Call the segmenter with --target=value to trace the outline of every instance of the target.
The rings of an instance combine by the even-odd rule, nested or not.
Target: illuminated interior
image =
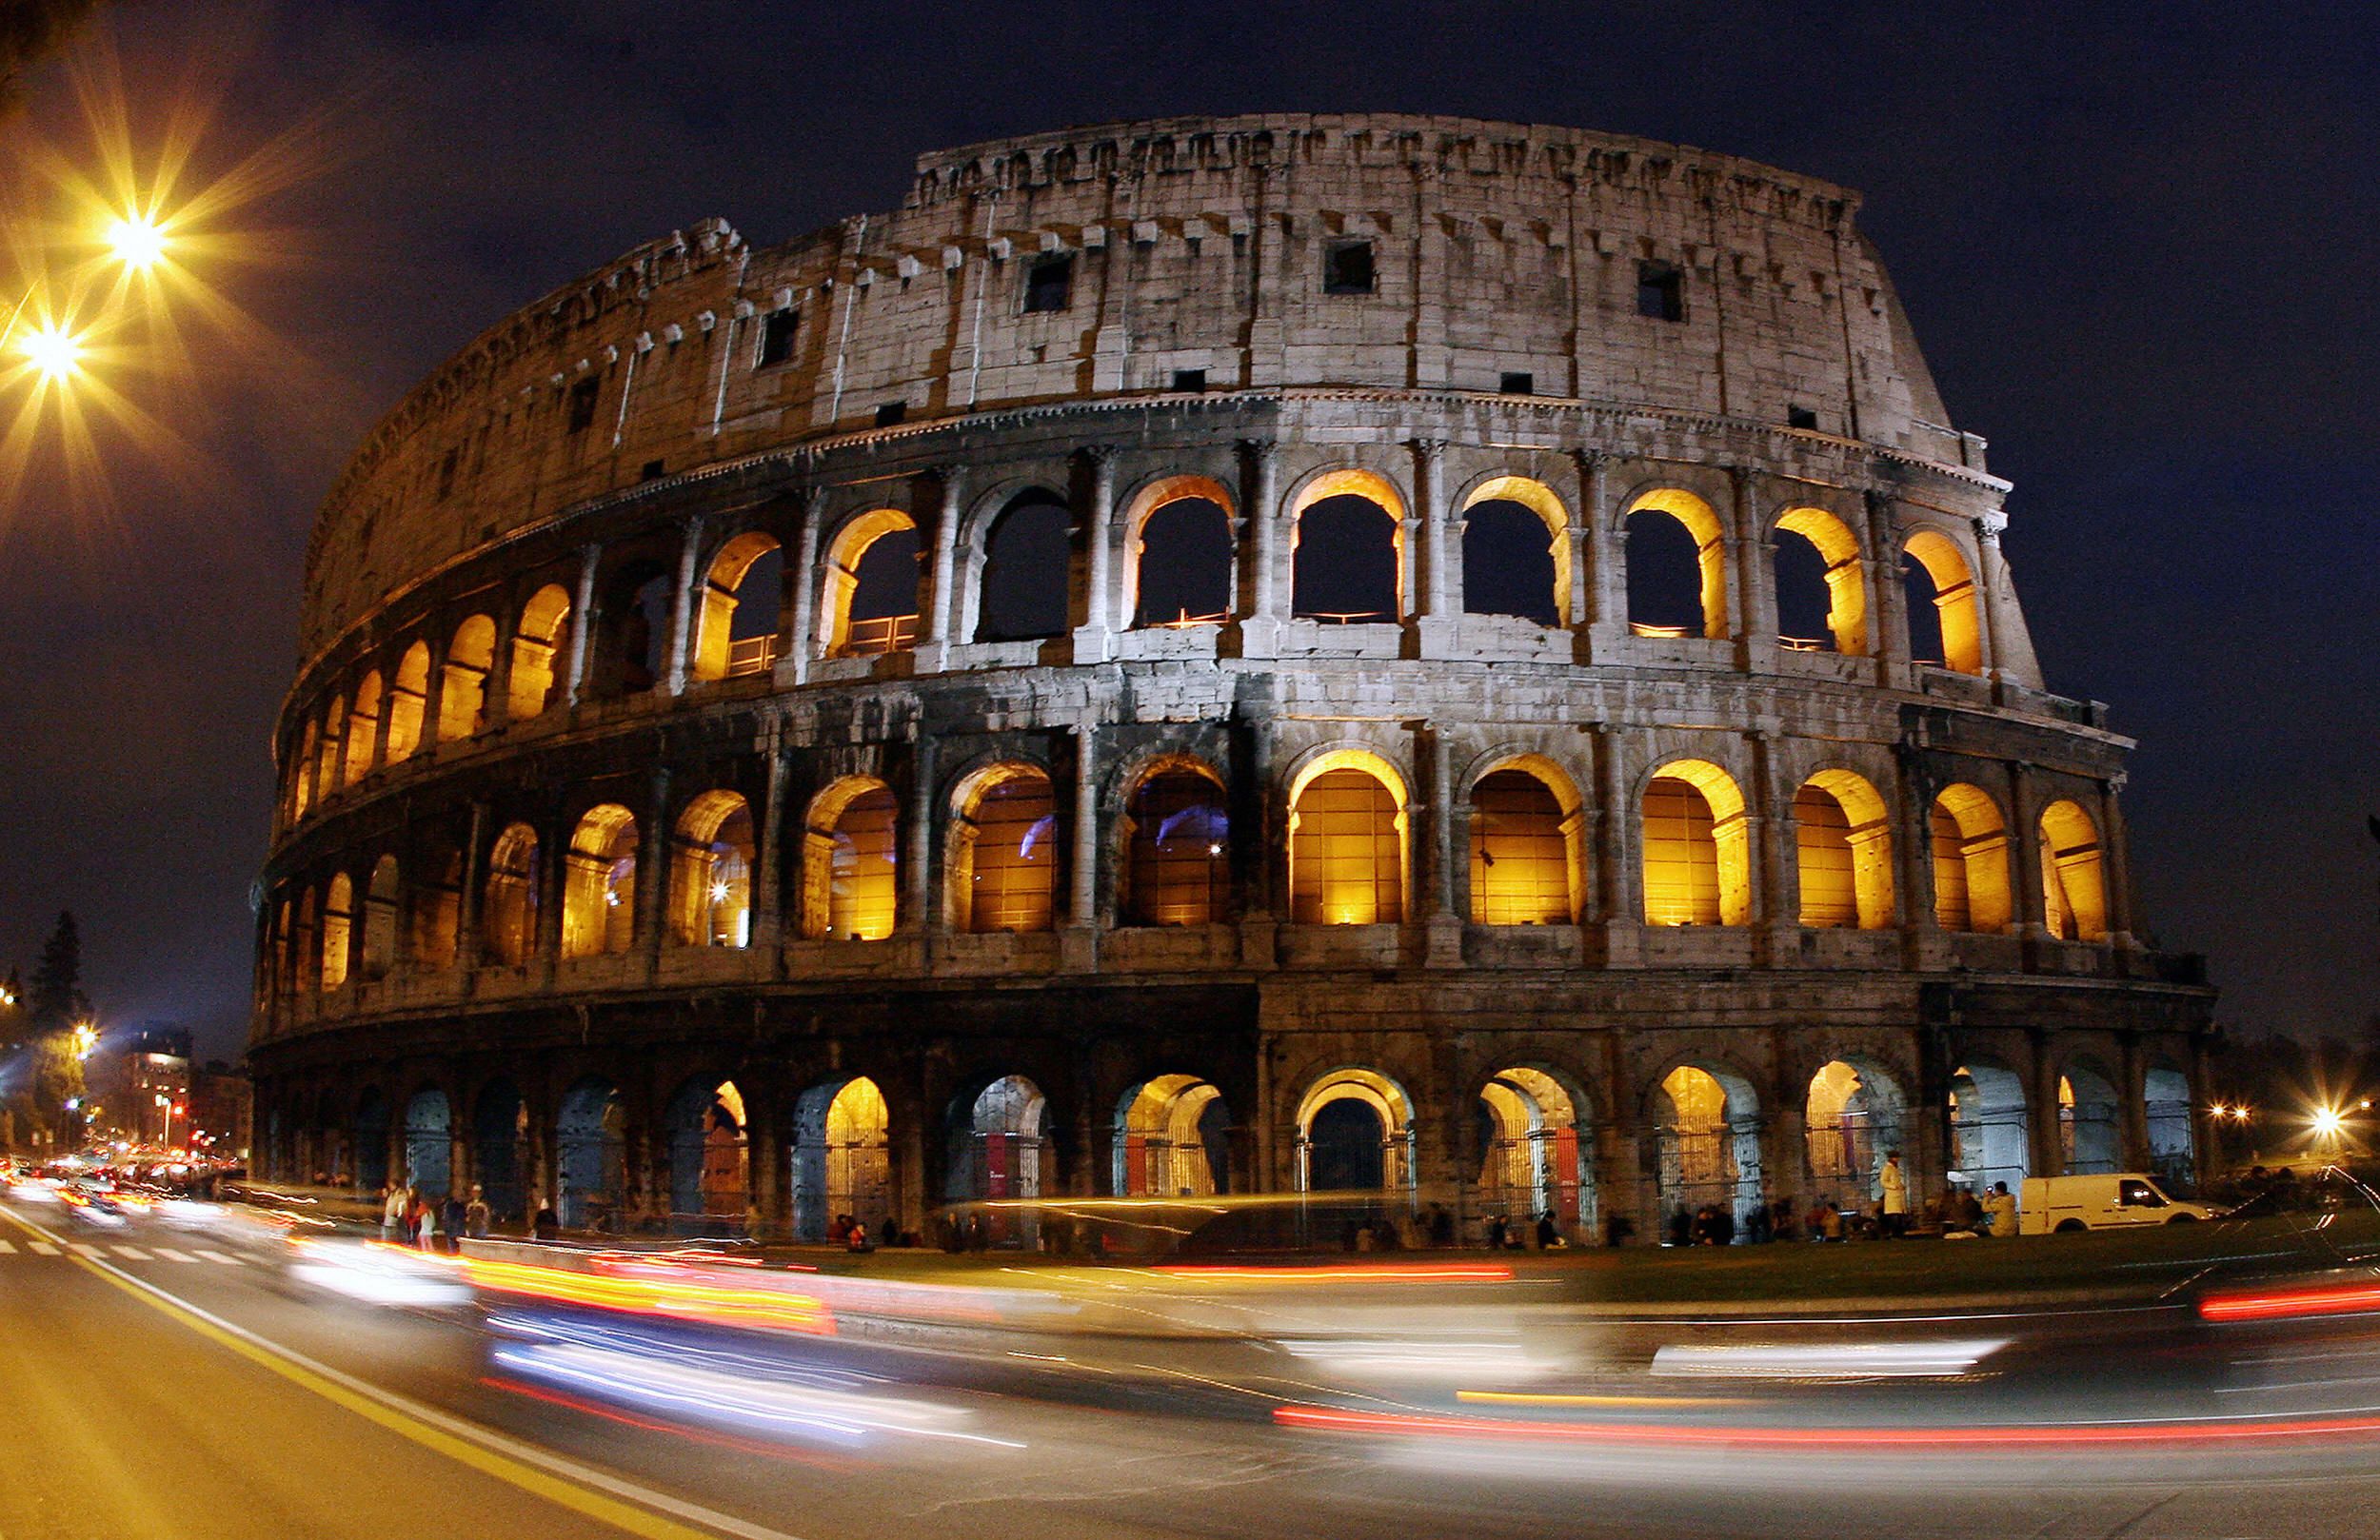
[[[1751,890],[1746,806],[1740,791],[1726,772],[1704,760],[1679,760],[1667,764],[1648,784],[1642,801],[1645,923],[1657,926],[1746,924],[1749,916]]]
[[[1695,543],[1702,638],[1720,639],[1728,635],[1725,542],[1720,519],[1707,502],[1680,488],[1656,488],[1632,498],[1624,513],[1624,524],[1633,533],[1639,518],[1659,517],[1675,521]],[[1636,613],[1632,584],[1631,629],[1637,635],[1684,635],[1686,630]],[[1636,542],[1629,542],[1631,558],[1636,554]]]
[[[340,786],[339,773],[345,716],[344,695],[334,694],[330,699],[325,714],[318,740],[317,760],[314,768],[319,796],[327,797]]]
[[[1665,1222],[1681,1210],[1692,1215],[1707,1206],[1732,1214],[1739,1223],[1762,1198],[1758,1106],[1749,1082],[1738,1076],[1693,1065],[1681,1065],[1663,1078],[1659,1090],[1667,1104],[1659,1132],[1659,1206]]]
[[[1228,1191],[1228,1116],[1218,1088],[1193,1076],[1178,1074],[1156,1077],[1126,1094],[1120,1111],[1114,1157],[1113,1191],[1123,1196],[1206,1196]]]
[[[854,776],[836,782],[814,800],[804,835],[802,934],[812,939],[880,940],[891,935],[896,925],[898,888],[895,799],[882,781]]]
[[[2107,937],[2106,893],[2098,831],[2091,816],[2073,801],[2062,800],[2050,804],[2042,814],[2039,827],[2041,873],[2044,890],[2045,925],[2051,935],[2065,940],[2100,941]]]
[[[533,953],[537,938],[537,920],[541,899],[539,879],[539,843],[535,832],[526,823],[509,824],[498,837],[491,851],[482,916],[483,944],[489,961],[511,966],[523,965]]]
[[[450,967],[456,959],[459,936],[463,870],[461,854],[448,846],[443,860],[432,861],[436,879],[413,883],[408,898],[409,917],[407,954],[418,968],[434,971]]]
[[[1577,619],[1571,614],[1571,594],[1574,580],[1569,511],[1550,487],[1530,478],[1499,475],[1481,484],[1465,498],[1458,514],[1465,520],[1465,611],[1480,612],[1484,604],[1474,597],[1472,535],[1490,515],[1525,513],[1542,526],[1548,568],[1542,573],[1548,588],[1524,615],[1546,624],[1568,625]]]
[[[1865,575],[1858,543],[1851,530],[1834,514],[1810,506],[1789,509],[1776,523],[1777,533],[1798,538],[1814,548],[1823,563],[1827,600],[1826,622],[1833,650],[1845,655],[1865,655],[1869,650]]]
[[[1957,544],[1939,531],[1922,530],[1911,535],[1904,548],[1931,590],[1931,600],[1937,616],[1942,665],[1956,672],[1978,675],[1982,672],[1978,599],[1973,573]],[[1923,644],[1913,639],[1913,651]]]
[[[1524,1224],[1550,1211],[1564,1234],[1575,1234],[1582,1219],[1592,1224],[1592,1190],[1576,1099],[1560,1082],[1537,1068],[1515,1067],[1500,1072],[1484,1085],[1478,1102],[1484,1155],[1478,1180],[1481,1211],[1504,1215],[1510,1223]]]
[[[1126,801],[1126,924],[1153,926],[1205,925],[1227,918],[1229,904],[1229,830],[1222,785],[1207,767],[1188,760],[1168,760],[1140,776]]]
[[[566,959],[627,952],[632,942],[637,878],[637,826],[632,813],[618,804],[605,804],[590,810],[578,823],[565,860],[561,956]]]
[[[494,622],[485,615],[472,615],[459,625],[449,646],[444,671],[440,702],[439,741],[466,740],[481,729],[485,722],[486,687],[492,664],[496,632]]]
[[[2078,1060],[2070,1064],[2058,1086],[2060,1145],[2064,1173],[2075,1175],[2114,1173],[2121,1167],[2117,1096],[2110,1077],[2087,1062]]]
[[[1955,1169],[1971,1177],[1978,1195],[1989,1192],[1994,1182],[2007,1181],[2012,1194],[2021,1194],[2021,1183],[2030,1171],[2030,1144],[2025,1089],[2021,1077],[2003,1065],[1973,1059],[1954,1073],[1948,1102],[1951,1130],[1951,1153]]]
[[[537,591],[524,607],[515,636],[507,698],[508,719],[523,721],[536,718],[556,702],[556,660],[570,612],[570,598],[559,584],[547,584]]]
[[[292,941],[293,969],[307,989],[311,990],[322,987],[323,974],[319,939],[318,898],[316,889],[309,886],[301,895],[298,905],[296,926]]]
[[[1339,750],[1319,758],[1301,772],[1291,788],[1290,840],[1291,918],[1299,924],[1382,924],[1401,922],[1404,912],[1404,849],[1407,826],[1402,780],[1383,760],[1360,750]]]
[[[697,681],[712,681],[764,672],[774,662],[783,563],[763,560],[781,553],[777,541],[763,532],[749,531],[729,540],[713,561],[704,583],[691,655],[690,676]]]
[[[665,1110],[669,1209],[673,1215],[743,1218],[748,1198],[748,1153],[744,1098],[730,1079],[711,1086],[697,1080],[682,1086]]]
[[[954,927],[971,933],[1045,931],[1052,928],[1056,865],[1054,796],[1046,774],[1031,766],[1009,763],[980,770],[961,788],[959,809],[947,834]]]
[[[322,921],[321,982],[325,991],[341,988],[347,981],[351,935],[352,885],[347,874],[340,873],[331,878],[327,887]]]
[[[1883,800],[1865,780],[1845,770],[1821,771],[1798,789],[1794,803],[1801,925],[1815,928],[1884,929],[1894,924],[1890,822]]]
[[[670,889],[672,938],[679,945],[742,948],[749,944],[751,918],[751,878],[755,852],[753,819],[745,799],[731,791],[712,790],[695,799],[681,817],[673,842]]]
[[[401,896],[401,873],[394,855],[383,855],[376,862],[366,892],[359,967],[363,979],[385,978],[395,959]]]
[[[949,1196],[958,1200],[1041,1197],[1049,1172],[1046,1103],[1037,1085],[1023,1076],[1010,1076],[994,1080],[958,1109],[950,1154]],[[995,1236],[999,1244],[1028,1239],[1021,1224],[1011,1222]]]
[[[843,524],[826,552],[819,642],[825,657],[863,656],[905,649],[914,642],[919,613],[918,541],[915,524],[906,512],[883,507],[860,514]],[[887,537],[899,534],[908,538],[880,554],[906,555],[906,572],[881,573],[882,562],[869,562],[870,553]],[[874,599],[881,583],[892,597],[882,607],[862,601]],[[884,582],[887,577],[906,582]]]
[[[1972,784],[1958,783],[1943,789],[1929,811],[1936,922],[1942,930],[1995,934],[2005,932],[2013,917],[2008,838],[1998,806],[1986,793]]]
[[[353,785],[368,773],[379,729],[383,689],[382,677],[376,670],[367,674],[358,686],[353,705],[347,717],[342,780],[345,785]]]
[[[1557,773],[1550,778],[1534,768],[1505,767],[1484,776],[1472,789],[1470,825],[1470,908],[1473,921],[1490,925],[1567,924],[1575,918],[1577,899],[1573,846],[1578,810],[1577,794]]]
[[[316,723],[309,718],[302,726],[298,749],[293,761],[291,803],[291,819],[302,818],[311,806],[315,762],[315,748],[318,732]]]
[[[1297,1183],[1298,1191],[1403,1191],[1415,1182],[1411,1100],[1397,1081],[1371,1070],[1349,1067],[1323,1076],[1302,1097],[1298,1114]]]
[[[387,706],[386,762],[394,764],[410,758],[421,745],[428,682],[429,650],[426,642],[417,641],[404,653],[396,672]]]
[[[798,1100],[793,1155],[794,1233],[803,1239],[823,1240],[836,1214],[850,1214],[876,1229],[893,1206],[887,1139],[888,1109],[876,1081],[861,1076],[811,1088]]]
[[[1907,1100],[1895,1083],[1874,1065],[1835,1059],[1822,1067],[1810,1081],[1805,1111],[1806,1141],[1811,1173],[1819,1182],[1848,1184],[1851,1196],[1863,1200],[1874,1194],[1886,1155],[1901,1145]]]

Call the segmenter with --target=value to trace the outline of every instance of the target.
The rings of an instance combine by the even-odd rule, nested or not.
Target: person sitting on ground
[[[1970,1187],[1961,1187],[1954,1200],[1952,1221],[1954,1228],[1977,1234],[1985,1223],[1986,1215],[1984,1206]]]
[[[1485,1245],[1487,1250],[1496,1251],[1504,1249],[1506,1240],[1506,1220],[1500,1214],[1488,1218],[1485,1231]]]
[[[540,1206],[534,1219],[532,1233],[534,1239],[541,1242],[553,1242],[559,1239],[559,1223],[555,1211],[549,1206]]]
[[[1794,1206],[1789,1199],[1779,1198],[1772,1205],[1771,1231],[1772,1238],[1778,1242],[1792,1242],[1795,1237]]]
[[[869,1250],[867,1238],[868,1233],[865,1224],[854,1219],[845,1234],[844,1243],[847,1250],[853,1253],[863,1253]]]
[[[1844,1214],[1831,1200],[1821,1203],[1821,1223],[1816,1233],[1816,1237],[1825,1241],[1841,1242],[1846,1238],[1846,1228]]]
[[[1556,1249],[1562,1244],[1562,1239],[1553,1213],[1548,1211],[1539,1214],[1536,1228],[1537,1243],[1539,1251]]]

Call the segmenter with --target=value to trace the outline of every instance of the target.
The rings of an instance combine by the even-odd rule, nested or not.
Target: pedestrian
[[[1485,1236],[1486,1248],[1492,1251],[1499,1251],[1505,1248],[1507,1224],[1504,1216],[1499,1214],[1490,1217],[1487,1224]]]
[[[486,1238],[489,1235],[492,1216],[481,1184],[473,1183],[470,1189],[470,1197],[465,1213],[465,1231],[471,1238]]]
[[[1880,1233],[1882,1238],[1899,1238],[1906,1234],[1908,1223],[1908,1184],[1900,1165],[1900,1151],[1889,1151],[1879,1177],[1881,1224]]]
[[[1732,1207],[1725,1205],[1714,1205],[1710,1212],[1711,1215],[1708,1243],[1720,1248],[1732,1245],[1735,1237],[1735,1223]]]
[[[1759,1245],[1768,1243],[1772,1238],[1770,1207],[1766,1202],[1755,1205],[1746,1222],[1745,1233],[1748,1244]]]
[[[2018,1204],[2005,1180],[1994,1181],[1991,1198],[1985,1205],[1991,1237],[1995,1238],[2013,1236],[2018,1229]]]
[[[1538,1215],[1536,1228],[1537,1247],[1541,1251],[1555,1249],[1561,1245],[1561,1238],[1553,1213],[1547,1210]]]
[[[382,1217],[381,1222],[381,1238],[384,1243],[394,1244],[399,1242],[407,1215],[406,1196],[402,1188],[394,1183],[383,1183],[381,1190]]]
[[[425,1199],[419,1201],[416,1236],[417,1247],[426,1253],[438,1250],[439,1217],[436,1205]]]
[[[1684,1247],[1694,1243],[1694,1216],[1682,1204],[1672,1212],[1669,1218],[1666,1244],[1675,1247]]]
[[[875,1232],[879,1248],[892,1247],[902,1243],[901,1232],[893,1216],[888,1214],[883,1219]]]
[[[1844,1241],[1846,1233],[1844,1217],[1839,1208],[1830,1200],[1822,1200],[1813,1225],[1813,1239],[1831,1243]]]
[[[827,1232],[826,1239],[830,1245],[842,1246],[846,1242],[853,1222],[851,1214],[838,1213],[835,1216]]]
[[[863,1253],[868,1250],[867,1238],[868,1234],[867,1229],[863,1222],[854,1219],[845,1234],[844,1243],[848,1251],[854,1253]]]
[[[444,1241],[443,1249],[450,1254],[456,1253],[467,1219],[467,1207],[461,1195],[450,1192],[441,1208],[439,1230]]]
[[[553,1242],[559,1239],[559,1228],[558,1218],[553,1208],[541,1205],[533,1220],[532,1234],[534,1239],[541,1242]]]
[[[1771,1234],[1774,1240],[1780,1242],[1791,1242],[1795,1237],[1795,1221],[1794,1207],[1790,1199],[1778,1198],[1772,1207]]]

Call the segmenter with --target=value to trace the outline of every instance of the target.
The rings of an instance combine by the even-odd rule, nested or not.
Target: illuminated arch
[[[1481,1212],[1503,1216],[1509,1225],[1529,1226],[1538,1215],[1551,1213],[1558,1232],[1573,1238],[1595,1232],[1596,1195],[1584,1098],[1566,1078],[1534,1066],[1517,1065],[1498,1071],[1481,1089],[1478,1096],[1482,1145],[1478,1187]]]
[[[981,565],[976,583],[974,641],[990,642],[1038,640],[1065,634],[1073,615],[1073,553],[1076,515],[1067,498],[1041,485],[1028,485],[1000,502],[999,510],[982,524]]]
[[[1726,560],[1726,543],[1721,521],[1709,503],[1692,492],[1677,487],[1656,487],[1636,493],[1624,504],[1620,522],[1623,534],[1640,514],[1657,514],[1675,521],[1695,543],[1702,637],[1719,639],[1728,636]],[[1645,621],[1635,614],[1632,603],[1631,631],[1639,636],[1686,635],[1690,629]]]
[[[2058,1083],[2060,1155],[2065,1175],[2108,1175],[2121,1170],[2120,1102],[2113,1078],[2092,1059],[2079,1054],[2067,1061]]]
[[[2157,1062],[2145,1070],[2142,1090],[2145,1122],[2152,1172],[2169,1183],[2188,1183],[2195,1177],[2193,1098],[2188,1074],[2169,1062]]]
[[[1810,1079],[1804,1110],[1806,1152],[1812,1176],[1823,1193],[1832,1190],[1837,1202],[1862,1207],[1880,1194],[1880,1178],[1885,1157],[1902,1145],[1908,1100],[1898,1081],[1878,1063],[1862,1056],[1850,1056],[1823,1064]]]
[[[422,742],[429,672],[429,651],[426,642],[415,641],[403,655],[394,677],[387,705],[386,762],[393,765],[412,757]]]
[[[1291,526],[1292,612],[1308,618],[1367,620],[1392,622],[1403,620],[1409,557],[1404,533],[1406,502],[1392,482],[1377,472],[1348,466],[1322,472],[1304,481],[1292,499],[1286,515]],[[1347,496],[1367,502],[1386,520],[1391,573],[1385,593],[1367,596],[1383,600],[1385,604],[1356,611],[1316,612],[1304,581],[1310,569],[1302,560],[1306,515],[1324,502]]]
[[[1557,625],[1574,624],[1578,618],[1571,613],[1571,597],[1574,579],[1569,510],[1557,495],[1541,482],[1516,475],[1497,475],[1481,482],[1464,496],[1458,509],[1458,517],[1470,517],[1474,510],[1492,503],[1514,503],[1533,514],[1544,527],[1551,565],[1551,614]],[[1477,610],[1472,601],[1471,531],[1465,530],[1464,607],[1468,611]]]
[[[1950,1155],[1955,1171],[1967,1176],[1978,1195],[1989,1193],[1996,1182],[2007,1182],[2012,1194],[2021,1194],[2023,1178],[2030,1174],[2030,1137],[2025,1081],[2017,1072],[1986,1057],[1970,1056],[1953,1073],[1946,1104],[1951,1125]]]
[[[1993,934],[2004,933],[2013,918],[2009,839],[1999,806],[1987,793],[1970,783],[1955,783],[1941,790],[1931,806],[1929,821],[1937,927],[1944,930]]]
[[[486,721],[486,690],[493,661],[496,633],[495,622],[486,615],[472,615],[458,625],[449,645],[443,674],[440,707],[439,740],[447,741],[465,740],[482,730]]]
[[[375,670],[367,674],[359,684],[347,718],[345,736],[343,783],[352,786],[371,770],[383,706],[383,681],[380,673]]]
[[[729,1228],[740,1232],[749,1194],[748,1122],[744,1096],[733,1080],[713,1081],[704,1076],[684,1082],[664,1105],[662,1120],[665,1140],[667,1197],[672,1231],[704,1233],[716,1227],[701,1221],[729,1220]]]
[[[1659,1203],[1665,1226],[1674,1234],[1678,1214],[1692,1216],[1707,1206],[1732,1214],[1739,1240],[1752,1210],[1764,1201],[1760,1141],[1761,1111],[1751,1079],[1723,1066],[1694,1061],[1673,1068],[1656,1086],[1656,1101]]]
[[[366,893],[359,960],[360,977],[367,981],[385,977],[395,961],[402,889],[399,862],[394,855],[382,855],[374,866]]]
[[[341,787],[340,767],[346,720],[345,698],[343,694],[334,694],[327,702],[317,741],[317,760],[315,771],[319,796],[325,799]]]
[[[1239,514],[1231,491],[1215,479],[1192,474],[1165,476],[1139,489],[1125,506],[1122,523],[1126,541],[1125,587],[1121,610],[1135,627],[1219,623],[1234,609],[1233,527]],[[1182,589],[1169,612],[1144,611],[1151,587],[1143,576],[1155,543],[1159,561],[1179,566],[1196,562],[1201,554],[1211,558],[1218,543],[1223,559],[1220,575],[1207,575],[1214,586]],[[1162,539],[1153,534],[1152,523],[1161,512],[1186,503],[1211,503],[1220,523],[1220,541],[1197,539],[1193,529],[1166,530]],[[1168,568],[1167,575],[1179,584],[1192,575]]]
[[[1194,1075],[1171,1074],[1155,1077],[1126,1092],[1118,1103],[1114,1125],[1112,1190],[1117,1196],[1209,1196],[1231,1192],[1229,1112],[1218,1088]]]
[[[1743,925],[1749,922],[1751,899],[1749,836],[1746,802],[1732,776],[1704,760],[1677,760],[1663,764],[1646,783],[1640,800],[1645,922],[1650,925]]]
[[[507,698],[507,716],[512,721],[528,721],[541,715],[555,701],[556,658],[571,610],[570,597],[560,584],[548,584],[539,589],[523,607],[512,643],[512,661]]]
[[[492,846],[485,887],[482,921],[484,949],[488,961],[517,967],[528,960],[538,946],[538,919],[542,898],[539,839],[533,829],[524,822],[506,826]]]
[[[2100,941],[2108,936],[2105,873],[2098,827],[2089,813],[2072,800],[2060,800],[2044,808],[2039,823],[2040,861],[2044,893],[2044,923],[2050,934],[2064,940]]]
[[[1406,908],[1406,856],[1410,813],[1404,779],[1385,760],[1366,750],[1343,747],[1314,756],[1297,772],[1288,789],[1291,919],[1296,924],[1400,923]]]
[[[1166,755],[1140,768],[1125,797],[1121,841],[1122,924],[1139,926],[1206,925],[1228,917],[1230,891],[1229,822],[1225,791],[1220,775],[1205,762],[1188,755]]]
[[[1054,927],[1055,879],[1058,865],[1054,794],[1046,771],[1027,763],[1002,761],[975,770],[953,791],[951,822],[946,833],[945,863],[949,874],[947,913],[954,930],[972,933],[1046,931]]]
[[[1297,1191],[1404,1192],[1416,1181],[1412,1101],[1399,1083],[1386,1076],[1365,1068],[1344,1068],[1323,1075],[1306,1091],[1298,1107],[1295,1178]]]
[[[846,520],[829,544],[825,560],[818,642],[824,657],[866,656],[908,649],[918,634],[920,582],[913,572],[906,613],[891,612],[880,617],[855,614],[863,565],[871,550],[887,536],[905,533],[915,544],[918,525],[906,512],[889,507],[865,511]]]
[[[1784,512],[1775,522],[1775,529],[1808,542],[1823,563],[1828,604],[1825,620],[1835,652],[1852,656],[1865,655],[1870,649],[1865,565],[1856,537],[1841,519],[1825,509],[1799,505]],[[1781,639],[1790,644],[1812,639]]]
[[[1848,770],[1829,769],[1816,772],[1796,792],[1794,806],[1796,859],[1800,891],[1799,922],[1808,928],[1886,929],[1894,924],[1891,820],[1885,800],[1866,780]]]
[[[888,1139],[889,1109],[875,1080],[863,1076],[837,1079],[804,1090],[795,1105],[791,1183],[796,1237],[803,1240],[823,1241],[836,1215],[848,1214],[873,1226],[891,1212],[892,1200]]]
[[[588,811],[577,824],[565,859],[561,956],[566,959],[626,952],[633,941],[638,874],[638,830],[633,814],[619,804],[603,804]]]
[[[318,724],[310,717],[302,724],[297,750],[292,760],[291,819],[303,818],[312,806]]]
[[[779,591],[746,594],[744,589],[756,578],[765,579],[772,569],[762,566],[764,558],[782,553],[779,542],[763,531],[745,531],[727,542],[713,560],[704,583],[691,661],[691,678],[705,681],[765,672],[774,663],[779,624]],[[739,613],[744,615],[745,636],[740,640],[735,637]],[[766,602],[765,611],[744,611],[744,605]]]
[[[673,844],[670,879],[672,940],[678,945],[741,948],[749,945],[755,846],[753,818],[746,799],[730,790],[710,790],[694,799],[680,817]]]
[[[1573,923],[1579,913],[1584,896],[1580,879],[1583,801],[1568,775],[1551,760],[1533,754],[1502,759],[1474,780],[1470,792],[1470,915],[1473,922],[1497,925]]]
[[[1937,615],[1943,667],[1971,675],[1982,673],[1981,634],[1978,596],[1973,571],[1959,543],[1938,530],[1921,529],[1908,536],[1903,551],[1924,573]]]
[[[880,940],[891,936],[898,920],[898,807],[892,792],[881,780],[854,775],[835,781],[814,797],[804,819],[801,917],[802,936],[813,939]]]
[[[353,893],[350,878],[344,872],[335,875],[326,888],[322,918],[320,972],[321,987],[326,992],[338,989],[347,982],[350,961]]]

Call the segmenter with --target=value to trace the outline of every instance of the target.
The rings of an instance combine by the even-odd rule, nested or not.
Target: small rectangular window
[[[1505,371],[1499,376],[1499,393],[1525,396],[1534,395],[1534,377],[1532,372]]]
[[[1816,430],[1820,427],[1815,410],[1800,406],[1788,406],[1788,427],[1795,429]]]
[[[591,426],[594,421],[601,382],[592,376],[579,381],[571,386],[568,397],[567,431],[572,434],[583,432]]]
[[[771,313],[763,321],[755,367],[767,367],[784,364],[792,358],[798,324],[799,310],[789,306]]]
[[[883,427],[900,424],[905,420],[907,403],[903,401],[894,401],[879,405],[875,410],[874,418],[875,425]]]
[[[1061,312],[1069,307],[1073,261],[1072,253],[1059,253],[1036,257],[1027,267],[1024,306],[1025,313]]]
[[[1323,287],[1325,294],[1370,294],[1375,292],[1375,266],[1373,243],[1362,238],[1331,241],[1324,248]]]
[[[452,494],[459,463],[459,449],[451,448],[443,455],[438,475],[437,498],[443,502]]]
[[[1202,393],[1206,387],[1206,370],[1202,368],[1183,368],[1174,370],[1172,376],[1172,390],[1177,393]]]
[[[662,460],[654,460],[644,463],[640,479],[647,481],[663,478],[665,474],[665,462]]]
[[[1681,322],[1685,319],[1682,277],[1677,268],[1667,262],[1645,261],[1638,264],[1637,312],[1644,317],[1670,322]]]

